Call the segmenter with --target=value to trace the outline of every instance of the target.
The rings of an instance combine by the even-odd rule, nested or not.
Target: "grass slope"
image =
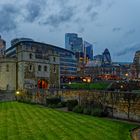
[[[83,115],[58,111],[51,109],[49,109],[35,105],[32,105],[15,102],[8,102],[4,103],[0,103],[0,140],[55,140],[61,140],[59,139],[68,140],[130,140],[130,134],[129,130],[135,127],[134,125],[119,122],[111,121],[99,118]]]

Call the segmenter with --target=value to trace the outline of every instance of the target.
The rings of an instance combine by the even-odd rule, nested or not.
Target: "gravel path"
[[[136,128],[138,129],[134,129],[134,131],[132,133],[133,140],[140,140],[140,128]]]

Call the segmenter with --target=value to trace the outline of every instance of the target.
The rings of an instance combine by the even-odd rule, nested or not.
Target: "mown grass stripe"
[[[76,136],[80,137],[84,138],[82,139],[86,139],[84,135],[83,137],[82,136],[79,132],[80,131],[76,131],[74,125],[71,129],[71,126],[66,124],[67,123],[63,120],[60,120],[62,119],[58,117],[60,116],[56,116],[55,112],[52,112],[51,110],[51,112],[47,110],[47,114],[45,111],[46,111],[45,109],[42,113],[39,109],[38,112],[43,116],[44,114],[44,117],[49,117],[50,122],[51,120],[51,125],[54,124],[55,126],[56,128],[56,126],[61,129],[63,130],[61,131],[65,133],[64,136],[66,133],[66,137],[68,135],[70,137],[75,137],[73,136],[78,137]],[[51,119],[52,118],[54,119]]]
[[[44,124],[44,122],[42,122],[43,117],[42,119],[42,117],[40,118],[39,114],[35,112],[33,113],[33,109],[34,110],[32,107],[31,109],[29,105],[28,109],[30,109],[30,112],[28,112],[27,108],[23,108],[27,111],[28,116],[30,116],[30,117],[34,114],[34,119],[33,117],[34,121],[34,125],[36,121],[37,123],[38,121],[39,127],[37,124],[37,129],[39,129],[39,131],[40,131],[42,135],[45,135],[43,136],[47,138],[48,137],[53,138],[57,137],[58,138],[60,137],[56,134],[58,133],[56,133],[52,130],[48,129],[47,128]],[[49,135],[47,135],[47,132],[49,132]]]
[[[22,106],[22,111],[24,111],[25,115],[24,113],[24,118],[30,126],[30,128],[34,129],[32,130],[34,134],[34,135],[37,137],[35,138],[40,137],[44,139],[47,139],[47,135],[46,135],[42,132],[41,125],[38,119],[37,121],[36,118],[35,114],[31,114],[30,111],[31,113],[31,109],[27,108],[26,106]]]
[[[7,120],[7,111],[8,113],[7,106],[9,104],[6,104],[2,103],[2,114],[3,112],[2,119],[2,124],[3,124],[0,128],[1,129],[1,133],[0,140],[4,140],[8,139],[8,130],[7,132],[8,128],[7,130],[8,126],[6,125],[8,125]]]
[[[32,105],[15,102],[7,102],[5,103],[0,103],[0,140],[55,140],[95,140],[122,140],[122,139],[126,140],[130,140],[130,136],[129,129],[130,129],[136,126],[132,125],[126,123],[116,122],[100,118],[92,117],[85,115],[78,114],[58,111],[59,110],[49,109],[44,107],[40,107],[36,105]]]
[[[63,122],[65,122],[65,127],[67,122],[67,127],[68,125],[71,130],[71,123],[73,128],[73,123],[74,124],[76,124],[77,126],[74,126],[74,129],[76,127],[76,131],[78,128],[78,131],[75,132],[81,134],[81,138],[84,131],[85,134],[85,132],[88,133],[92,130],[90,128],[88,132],[88,127],[84,127],[86,126],[84,124],[82,128],[82,126],[78,127],[78,125],[78,123],[74,123],[76,122],[72,123],[72,120],[67,117],[67,119],[63,117],[64,115],[64,114],[63,112],[63,116],[59,116],[60,112],[58,113],[57,111],[51,110],[52,114],[55,114],[53,115],[57,116],[57,121],[59,117],[60,118],[63,120],[60,120],[59,118],[59,123],[60,121],[63,125]],[[55,117],[53,116],[52,116],[53,118]],[[61,111],[61,113],[62,113],[62,112]],[[56,115],[56,113],[57,113],[57,114]],[[69,121],[70,121],[70,122],[69,123]],[[93,128],[93,127],[92,126],[92,128]],[[94,126],[94,128],[95,128],[95,127]],[[93,134],[94,134],[94,133],[93,132]],[[99,136],[100,138],[100,135]],[[84,139],[84,136],[83,137]],[[87,136],[86,135],[86,137],[87,137]]]
[[[42,118],[43,116],[39,111],[41,110],[36,110],[36,109],[35,107],[32,111],[31,109],[31,113],[35,115],[40,122],[41,124],[42,122],[42,127],[43,125],[45,129],[48,129],[46,130],[50,132],[47,133],[53,134],[51,135],[57,137],[58,140],[60,137],[59,132],[58,135],[55,131],[55,130],[57,127],[55,123],[54,125],[55,121],[54,120],[46,126],[44,122],[44,119]],[[49,117],[51,117],[50,115]],[[45,118],[45,117],[44,116],[44,118]],[[50,126],[51,126],[51,127],[50,128]],[[61,134],[61,131],[60,132]]]
[[[28,117],[24,114],[26,114],[26,112],[23,112],[23,107],[22,107],[18,105],[16,106],[17,112],[17,116],[19,116],[18,119],[20,128],[20,132],[19,132],[22,137],[23,140],[26,138],[28,139],[35,140],[36,139],[34,135],[34,133],[31,126],[32,126],[29,121],[28,122],[26,118]]]

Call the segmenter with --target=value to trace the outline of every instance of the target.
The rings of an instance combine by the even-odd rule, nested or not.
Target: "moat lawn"
[[[48,109],[37,105],[33,105],[15,102],[5,102],[1,103],[0,104],[0,140],[63,140],[117,140],[129,140],[131,139],[129,130],[137,126],[120,122],[119,122],[107,120],[102,118],[98,118],[90,116],[83,115],[72,113],[67,112],[63,112],[52,109]]]

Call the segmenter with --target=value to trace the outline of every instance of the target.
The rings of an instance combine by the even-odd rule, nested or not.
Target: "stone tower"
[[[5,56],[6,44],[6,43],[1,37],[0,35],[0,57],[4,57]]]

